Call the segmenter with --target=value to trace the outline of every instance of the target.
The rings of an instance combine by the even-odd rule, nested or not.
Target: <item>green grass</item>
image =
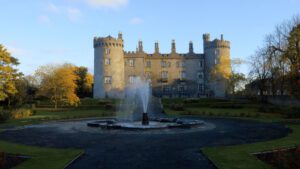
[[[300,142],[300,125],[289,125],[288,127],[294,131],[286,137],[279,139],[270,141],[251,144],[239,145],[234,146],[216,147],[211,147],[203,148],[202,151],[219,169],[272,169],[269,165],[261,161],[254,156],[253,153],[272,150],[277,149],[290,147],[299,146]]]
[[[25,155],[30,157],[29,159],[14,168],[15,169],[42,169],[40,168],[47,169],[61,169],[78,156],[84,152],[82,150],[70,149],[64,149],[44,148],[28,146],[2,141],[0,141],[0,151],[3,152],[11,154]]]
[[[52,109],[46,108],[39,108],[37,109],[35,114],[32,116],[26,118],[14,119],[10,119],[4,123],[0,125],[0,129],[6,128],[8,127],[21,126],[31,124],[35,124],[48,121],[60,120],[71,119],[83,118],[96,117],[107,117],[115,115],[113,110],[106,110],[103,108],[92,108],[94,107],[87,109],[80,108],[62,109],[58,111],[53,111]]]
[[[212,99],[192,99],[188,100],[180,99],[174,99],[172,102],[172,99],[163,99],[164,108],[165,112],[169,115],[183,115],[204,116],[223,117],[246,118],[257,119],[265,121],[279,121],[283,119],[284,115],[278,112],[272,112],[277,109],[273,106],[268,104],[261,104],[256,102],[232,100]],[[183,111],[174,110],[172,107],[173,104],[184,107]],[[262,112],[261,109],[263,107],[269,107],[274,108],[269,110],[269,112]]]

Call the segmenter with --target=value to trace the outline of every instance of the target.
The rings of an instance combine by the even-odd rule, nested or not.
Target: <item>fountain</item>
[[[131,112],[130,116],[123,117],[118,117],[118,115],[116,119],[109,119],[93,121],[88,122],[87,125],[91,127],[99,127],[103,129],[116,129],[139,130],[167,129],[176,128],[183,128],[202,127],[205,123],[200,120],[193,120],[174,118],[170,118],[162,113],[162,109],[158,110],[150,110],[149,107],[161,106],[159,102],[155,102],[155,98],[152,97],[150,84],[148,80],[144,80],[139,77],[135,77],[130,85],[126,87],[125,94],[125,98],[120,107],[120,111]],[[152,104],[148,104],[151,102]]]

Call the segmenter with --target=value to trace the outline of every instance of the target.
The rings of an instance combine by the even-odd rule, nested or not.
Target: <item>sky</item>
[[[92,74],[93,72],[93,36],[101,37],[110,35],[115,36],[121,31],[125,42],[124,51],[135,51],[139,39],[143,41],[145,51],[151,54],[154,50],[154,42],[158,41],[160,45],[160,51],[164,53],[170,52],[172,39],[176,40],[177,53],[188,53],[188,42],[193,40],[195,53],[203,53],[202,34],[211,33],[211,39],[220,38],[220,34],[224,34],[224,39],[231,41],[231,58],[239,58],[245,60],[254,53],[257,48],[262,45],[265,35],[273,32],[276,25],[295,16],[300,14],[300,0],[25,0],[1,0],[0,11],[0,44],[4,45],[13,56],[18,58],[20,62],[18,69],[26,75],[33,74],[38,67],[46,64],[65,63],[72,63],[78,66],[86,66]],[[236,69],[246,74],[250,69],[245,65]]]

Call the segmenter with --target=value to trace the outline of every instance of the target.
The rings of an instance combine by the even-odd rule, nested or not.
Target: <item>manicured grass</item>
[[[14,168],[15,169],[61,169],[67,165],[70,162],[84,152],[82,150],[68,149],[43,148],[28,146],[1,141],[0,142],[0,151],[5,153],[22,155],[29,156],[29,159]]]
[[[163,99],[163,103],[165,112],[169,115],[185,115],[204,116],[223,117],[246,118],[257,119],[267,121],[278,121],[283,119],[284,117],[283,115],[277,112],[273,112],[274,106],[250,101],[229,100],[215,99],[192,99],[188,100],[180,99]],[[268,112],[263,112],[261,108],[266,109],[268,108]],[[181,107],[183,110],[177,109]]]
[[[219,169],[271,169],[271,166],[263,162],[258,159],[252,154],[255,153],[265,151],[296,146],[300,144],[300,125],[289,125],[288,127],[294,131],[286,137],[279,139],[270,141],[251,144],[239,145],[233,146],[217,147],[213,147],[203,148],[202,151]]]
[[[88,108],[90,109],[84,108],[86,109],[78,108],[66,109],[62,109],[58,111],[54,111],[51,109],[44,108],[42,109],[37,109],[35,114],[32,116],[26,118],[16,119],[10,119],[4,123],[0,125],[0,129],[9,127],[26,125],[31,124],[35,124],[48,121],[60,120],[71,119],[83,118],[96,117],[109,117],[114,115],[114,111],[112,110],[107,110],[103,108]]]

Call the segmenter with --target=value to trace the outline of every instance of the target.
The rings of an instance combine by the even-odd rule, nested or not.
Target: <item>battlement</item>
[[[118,38],[111,37],[113,36],[101,37],[94,37],[94,42],[93,40],[94,46],[94,48],[99,47],[121,47],[123,48],[124,46],[122,36],[121,38],[120,33]]]
[[[230,49],[230,41],[216,39],[212,41],[206,43],[204,47],[205,49],[216,48],[226,48]]]

